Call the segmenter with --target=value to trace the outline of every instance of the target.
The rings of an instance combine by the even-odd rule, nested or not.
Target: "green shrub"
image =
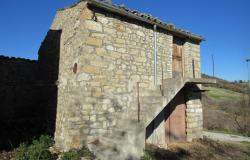
[[[27,147],[28,149],[27,144],[23,143],[21,143],[17,149],[16,154],[15,158],[16,156],[16,160],[27,160]]]
[[[83,147],[79,150],[73,149],[63,154],[61,158],[59,159],[62,160],[81,160],[82,157],[84,157],[89,160],[93,160],[95,157],[95,155],[85,146]]]
[[[153,160],[152,155],[152,153],[150,151],[146,150],[145,149],[144,154],[140,159],[141,160]]]
[[[24,143],[20,144],[20,145],[17,150],[16,156],[16,160],[55,160],[56,158],[56,156],[52,155],[48,149],[49,149],[49,147],[53,146],[54,142],[51,137],[50,137],[46,135],[43,135],[38,139],[33,140],[31,144],[29,145],[28,145]]]
[[[78,150],[71,150],[67,152],[63,154],[63,156],[59,159],[62,160],[80,160],[82,156],[80,155]]]

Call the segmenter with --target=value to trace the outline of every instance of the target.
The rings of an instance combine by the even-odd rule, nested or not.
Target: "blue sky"
[[[250,57],[250,0],[170,0],[112,0],[117,4],[124,4],[128,7],[143,12],[149,13],[161,19],[166,22],[174,23],[178,27],[186,29],[205,37],[206,41],[201,44],[201,56],[202,72],[208,74],[212,75],[211,55],[213,54],[215,58],[215,75],[228,80],[238,80],[240,79],[247,80],[247,67],[245,59]],[[57,9],[67,6],[78,0],[10,0],[1,0],[0,11],[0,54],[8,56],[23,57],[33,59],[37,59],[37,51],[48,30],[55,15]]]

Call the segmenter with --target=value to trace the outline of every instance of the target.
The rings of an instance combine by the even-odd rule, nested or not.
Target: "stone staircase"
[[[163,110],[176,95],[184,86],[187,81],[188,83],[188,80],[183,80],[182,76],[179,74],[174,74],[173,78],[163,80],[163,84],[160,86],[156,86],[149,88],[140,88],[139,92],[140,94],[139,100],[140,104],[141,111],[140,114],[141,120],[144,126],[144,133],[146,127],[146,137],[147,141],[145,142],[157,145],[164,145],[165,139],[164,140],[165,134],[165,128],[164,119],[165,114]],[[152,130],[152,134],[148,135],[147,136],[147,132],[151,132]]]
[[[140,88],[139,94],[140,93],[139,101],[140,105],[139,103],[141,109],[140,113],[141,121],[146,124],[153,119],[154,119],[155,114],[159,108],[163,107],[164,95],[163,97],[161,86],[156,86],[149,89],[147,88]]]
[[[120,115],[120,116],[117,120],[117,124],[118,128],[112,130],[112,133],[101,137],[101,143],[103,144],[98,147],[95,146],[95,151],[98,157],[102,157],[106,160],[119,159],[132,159],[128,155],[130,154],[133,159],[139,159],[138,155],[142,155],[143,150],[141,149],[145,147],[145,142],[153,144],[158,145],[164,141],[165,132],[164,127],[164,121],[155,129],[150,137],[146,137],[148,141],[145,141],[145,135],[146,129],[156,118],[167,105],[183,87],[187,81],[184,81],[180,75],[175,75],[173,78],[164,80],[163,85],[153,86],[149,88],[139,87],[139,105],[138,101],[131,104],[136,108],[132,112]],[[138,120],[138,108],[136,107],[140,107],[139,117],[139,123]]]
[[[100,157],[104,160],[131,159],[140,159],[140,157],[143,153],[143,148],[145,148],[145,144],[148,143],[156,145],[165,145],[165,113],[167,106],[170,102],[186,84],[191,83],[191,84],[214,83],[214,80],[205,80],[201,78],[195,79],[183,79],[180,74],[174,74],[172,78],[163,80],[163,85],[153,86],[148,87],[148,85],[139,85],[139,90],[137,89],[138,94],[134,97],[135,99],[130,105],[131,107],[126,110],[122,110],[117,116],[116,127],[111,129],[111,133],[101,134],[99,138],[100,142],[98,145],[90,145],[89,147],[96,152],[94,153]],[[139,112],[139,118],[137,117]]]
[[[139,92],[140,96],[139,100],[141,108],[141,116],[145,124],[149,124],[164,108],[176,95],[184,86],[187,81],[188,80],[183,80],[182,76],[178,74],[174,74],[173,78],[165,79],[163,81],[163,85],[154,86],[150,88],[140,88]]]

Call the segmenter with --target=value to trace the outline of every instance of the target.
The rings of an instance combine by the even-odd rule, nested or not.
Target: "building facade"
[[[130,10],[122,6],[116,6],[110,3],[92,0],[93,1],[81,1],[69,7],[58,11],[51,27],[39,51],[39,60],[42,65],[43,78],[46,79],[47,74],[55,76],[49,79],[56,79],[57,91],[56,123],[55,136],[56,148],[65,151],[74,148],[80,148],[85,143],[100,157],[106,157],[103,159],[127,159],[131,157],[137,158],[142,154],[146,144],[151,144],[162,146],[178,141],[191,141],[196,138],[201,138],[202,132],[202,109],[200,87],[202,82],[200,70],[200,47],[201,37],[177,28],[171,24],[166,24],[151,16]]]

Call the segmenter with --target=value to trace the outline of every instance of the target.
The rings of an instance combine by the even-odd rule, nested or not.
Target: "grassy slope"
[[[243,94],[241,93],[236,92],[229,90],[221,88],[211,87],[202,87],[206,90],[210,90],[205,94],[212,100],[217,101],[229,101],[233,99],[237,101],[241,101],[240,100]]]
[[[188,143],[171,144],[167,149],[162,149],[155,147],[151,147],[148,153],[141,160],[212,160],[250,160],[250,143],[245,142],[239,143],[228,143],[210,140],[208,139],[204,139],[202,140],[198,140],[194,142]],[[240,103],[244,94],[227,89],[220,88],[209,86],[211,87],[203,87],[203,89],[211,91],[203,93],[203,104],[204,124],[204,128],[206,129],[218,131],[226,133],[240,134],[234,120],[234,115],[241,107]]]
[[[239,127],[236,122],[235,119],[235,113],[237,113],[242,110],[242,99],[247,97],[242,93],[241,93],[226,89],[213,87],[203,87],[203,89],[209,90],[209,91],[203,94],[203,100],[202,98],[203,104],[204,125],[204,129],[221,131],[229,133],[240,134]],[[239,120],[243,120],[243,116],[244,112],[240,112]],[[250,107],[246,110],[249,114],[250,112]]]

